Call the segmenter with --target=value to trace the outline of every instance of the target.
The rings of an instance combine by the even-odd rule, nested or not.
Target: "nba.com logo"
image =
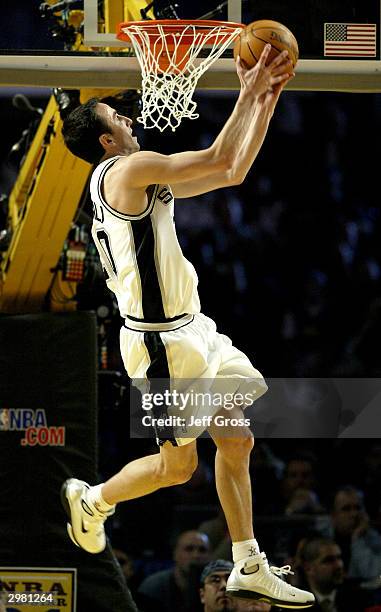
[[[0,408],[0,432],[4,432],[17,431],[24,432],[24,436],[20,441],[20,446],[65,446],[65,442],[66,426],[48,426],[45,410],[41,409],[34,410],[26,409]]]

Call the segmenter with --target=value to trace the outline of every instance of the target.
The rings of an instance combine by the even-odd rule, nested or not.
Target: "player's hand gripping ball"
[[[270,20],[259,20],[251,23],[244,28],[236,40],[234,48],[234,57],[236,61],[239,54],[242,64],[247,68],[251,68],[255,66],[266,44],[271,44],[271,50],[267,59],[267,65],[283,50],[287,50],[294,69],[299,57],[299,52],[297,40],[290,30],[285,26],[278,22]]]

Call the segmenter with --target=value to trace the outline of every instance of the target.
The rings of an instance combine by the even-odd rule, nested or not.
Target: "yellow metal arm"
[[[65,309],[75,307],[75,303],[71,301],[76,288],[76,283],[67,283],[56,269],[65,240],[68,234],[91,169],[90,165],[72,155],[65,147],[61,133],[62,123],[56,101],[52,96],[49,102],[9,198],[9,225],[12,232],[11,244],[0,261],[0,311],[5,312],[32,312],[44,309],[48,290],[52,288],[49,309]],[[141,9],[146,8],[150,1],[143,0],[104,0],[104,28],[106,32],[113,32],[120,21],[141,19]],[[81,103],[93,96],[101,98],[118,94],[121,89],[82,89],[81,94]],[[68,22],[79,30],[83,15],[83,11],[71,11]],[[82,48],[81,41],[77,40],[74,49]],[[155,18],[151,9],[147,16]],[[48,0],[49,4],[54,4],[55,0]]]
[[[10,222],[13,234],[11,243],[0,264],[0,309],[4,312],[30,312],[40,310],[52,281],[53,271],[59,259],[64,241],[68,233],[91,168],[89,164],[73,156],[65,147],[61,132],[62,121],[54,98],[51,98],[11,193],[9,201]]]

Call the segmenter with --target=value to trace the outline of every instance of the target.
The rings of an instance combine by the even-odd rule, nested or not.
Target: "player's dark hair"
[[[99,141],[99,136],[112,130],[106,120],[97,113],[96,107],[99,101],[97,98],[92,98],[84,104],[76,108],[64,119],[62,132],[65,143],[68,149],[76,156],[90,163],[94,164],[98,162],[104,154],[105,151]]]

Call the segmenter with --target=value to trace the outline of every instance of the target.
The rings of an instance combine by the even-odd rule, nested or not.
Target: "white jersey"
[[[151,322],[158,322],[177,317],[185,313],[194,314],[200,312],[200,305],[197,289],[198,279],[193,265],[184,257],[176,235],[174,220],[174,197],[169,185],[152,185],[147,188],[148,206],[140,215],[129,215],[116,211],[102,197],[102,184],[106,172],[121,156],[117,156],[100,163],[92,174],[90,188],[94,211],[92,234],[105,273],[108,287],[116,295],[121,315]]]

